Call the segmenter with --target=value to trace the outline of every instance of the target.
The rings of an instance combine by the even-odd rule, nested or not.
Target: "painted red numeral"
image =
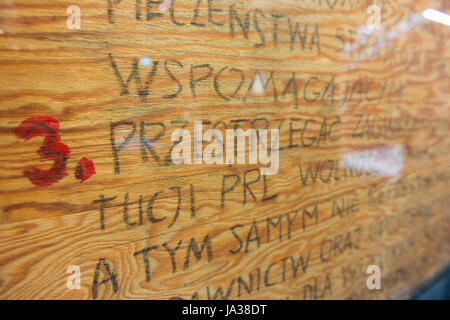
[[[92,161],[86,158],[82,158],[79,162],[76,168],[75,175],[76,178],[82,182],[88,179],[94,174],[96,173],[94,165]]]
[[[23,121],[15,130],[15,135],[22,139],[29,140],[35,137],[43,136],[44,140],[41,146],[37,152],[42,159],[54,161],[52,166],[49,170],[44,170],[34,167],[24,170],[24,174],[35,186],[49,186],[59,181],[67,175],[66,168],[66,163],[70,156],[70,148],[61,142],[61,138],[58,133],[59,129],[59,123],[57,119],[46,116],[40,117],[32,117]],[[80,161],[81,171],[77,168],[76,177],[82,182],[88,179],[95,171],[92,161],[84,158]]]

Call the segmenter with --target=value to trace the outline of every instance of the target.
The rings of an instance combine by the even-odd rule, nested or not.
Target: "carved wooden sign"
[[[139,0],[67,1],[10,0],[0,4],[0,162],[0,299],[380,299],[406,297],[449,263],[449,84],[449,29],[445,25],[427,20],[423,12],[430,8],[449,12],[445,1],[285,0],[276,1],[188,0],[143,1]]]

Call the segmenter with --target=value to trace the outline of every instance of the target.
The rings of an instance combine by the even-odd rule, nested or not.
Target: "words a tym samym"
[[[249,142],[248,156],[249,160],[248,164],[258,164],[258,159],[260,164],[268,166],[260,169],[261,175],[273,175],[277,173],[279,168],[279,129],[270,129],[270,156],[268,152],[268,129],[249,129],[245,131],[242,129],[227,129],[225,133],[225,143],[222,132],[218,129],[209,129],[203,133],[202,121],[194,121],[194,127],[193,148],[194,154],[192,160],[192,139],[190,131],[183,129],[178,129],[173,132],[171,136],[171,141],[176,143],[173,148],[171,154],[172,162],[177,165],[184,164],[226,164],[230,165],[235,163],[235,155],[237,164],[246,164],[246,137]],[[204,142],[211,142],[203,149]],[[237,152],[235,154],[235,145]]]

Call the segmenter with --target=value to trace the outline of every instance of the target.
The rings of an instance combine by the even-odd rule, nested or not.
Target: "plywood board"
[[[10,0],[0,3],[0,299],[381,299],[406,297],[449,263],[449,228],[449,27],[424,19],[421,13],[429,7],[449,12],[447,1],[365,1],[361,0],[197,1],[84,0],[76,4],[65,0]],[[260,156],[254,164],[250,160],[250,149],[231,147],[232,165],[226,161],[226,129],[254,129],[259,139],[268,128],[268,142],[279,133],[279,145],[267,155],[279,155],[275,172],[264,175]],[[184,128],[190,135],[191,164],[174,164],[173,150],[181,146],[171,136]],[[204,163],[211,140],[198,134],[200,121],[202,134],[209,129],[219,129],[224,138],[215,140],[223,149],[213,164]],[[369,289],[367,267],[378,266],[381,272],[381,289]],[[77,267],[80,271],[80,289],[73,288]],[[243,163],[236,163],[239,151],[248,153]],[[202,149],[194,150],[194,141],[203,141]]]

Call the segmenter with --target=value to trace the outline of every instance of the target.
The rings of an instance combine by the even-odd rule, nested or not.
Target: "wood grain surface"
[[[84,0],[77,3],[65,0],[3,0],[0,6],[0,299],[381,299],[406,297],[450,263],[449,214],[450,106],[449,27],[423,19],[421,12],[429,7],[450,12],[449,2],[442,0],[365,1],[361,0],[195,1]],[[280,129],[278,174],[261,176],[259,164],[173,164],[171,133],[181,127],[193,132],[195,121],[202,121],[204,129]],[[381,269],[381,289],[369,290],[366,284],[370,264]],[[67,8],[75,4],[81,9],[80,29],[69,29]],[[68,289],[68,266],[80,266],[81,289]],[[367,28],[368,6],[379,6],[381,21],[379,29]],[[47,170],[53,167],[48,175],[33,182],[25,172],[33,167]],[[79,175],[88,173],[87,160],[92,161],[96,172],[81,182]]]

